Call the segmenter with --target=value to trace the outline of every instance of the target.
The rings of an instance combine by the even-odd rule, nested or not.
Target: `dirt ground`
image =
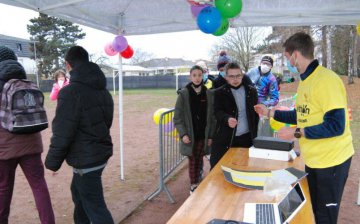
[[[175,91],[168,91],[157,90],[152,92],[146,91],[131,91],[125,94],[124,99],[124,164],[125,180],[120,180],[119,149],[119,134],[118,111],[116,106],[113,126],[111,132],[114,143],[114,155],[110,160],[103,174],[103,182],[106,201],[116,223],[129,224],[158,224],[165,223],[177,210],[189,195],[189,181],[187,171],[187,161],[182,164],[178,171],[169,181],[167,185],[175,200],[176,204],[171,204],[164,192],[150,201],[146,201],[147,196],[156,190],[158,185],[158,167],[159,163],[158,152],[158,130],[152,119],[153,111],[163,107],[172,108],[176,98]],[[46,170],[46,178],[51,196],[57,223],[62,224],[73,223],[72,219],[73,205],[69,188],[73,171],[65,163],[56,175]],[[14,224],[23,223],[28,224],[35,224],[40,223],[31,190],[20,168],[18,167],[9,223]],[[353,158],[349,178],[344,193],[340,213],[339,224],[357,223],[360,219],[360,208],[356,203],[358,197],[360,170],[360,149]],[[359,150],[360,120],[360,79],[355,79],[356,85],[347,86],[349,98],[349,103],[352,107],[353,111],[354,126],[357,126],[357,131],[352,134]],[[46,155],[51,135],[51,128],[43,132],[44,151],[43,159]],[[56,104],[48,101],[47,106],[49,119],[52,120]],[[297,89],[295,84],[283,84],[281,90],[293,92]],[[114,103],[118,105],[118,98],[114,97]],[[209,167],[207,161],[205,169],[207,171]]]

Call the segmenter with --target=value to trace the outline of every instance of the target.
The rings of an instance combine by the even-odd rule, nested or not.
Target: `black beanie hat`
[[[17,61],[17,58],[14,52],[14,51],[9,48],[5,46],[0,46],[0,62],[7,60],[13,60]]]
[[[269,56],[264,56],[261,60],[261,62],[265,61],[271,63],[271,66],[273,66],[273,59]]]

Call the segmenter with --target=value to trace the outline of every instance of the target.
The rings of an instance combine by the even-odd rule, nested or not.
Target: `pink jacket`
[[[61,89],[62,88],[69,84],[68,78],[67,80],[65,80],[62,87],[60,87],[58,83],[54,83],[53,86],[52,90],[50,94],[50,99],[54,101],[57,100],[59,92]]]

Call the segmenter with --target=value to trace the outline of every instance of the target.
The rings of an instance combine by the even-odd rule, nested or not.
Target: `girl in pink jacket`
[[[54,78],[55,84],[54,82],[52,90],[50,94],[50,99],[54,101],[57,100],[59,92],[63,87],[69,84],[69,82],[64,71],[62,70],[57,70],[54,74]]]

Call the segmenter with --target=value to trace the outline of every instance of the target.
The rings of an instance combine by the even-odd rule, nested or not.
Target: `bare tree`
[[[154,54],[152,53],[147,52],[142,50],[143,49],[136,49],[134,53],[134,54],[131,59],[130,64],[135,65],[145,61],[147,61],[154,58]]]
[[[212,47],[212,52],[217,54],[212,54],[217,56],[220,50],[225,50],[227,53],[233,60],[238,62],[242,68],[246,71],[248,70],[253,56],[253,49],[256,45],[262,36],[263,36],[260,28],[252,27],[238,27],[228,31],[228,33],[223,36],[221,40],[221,43],[217,45]]]

